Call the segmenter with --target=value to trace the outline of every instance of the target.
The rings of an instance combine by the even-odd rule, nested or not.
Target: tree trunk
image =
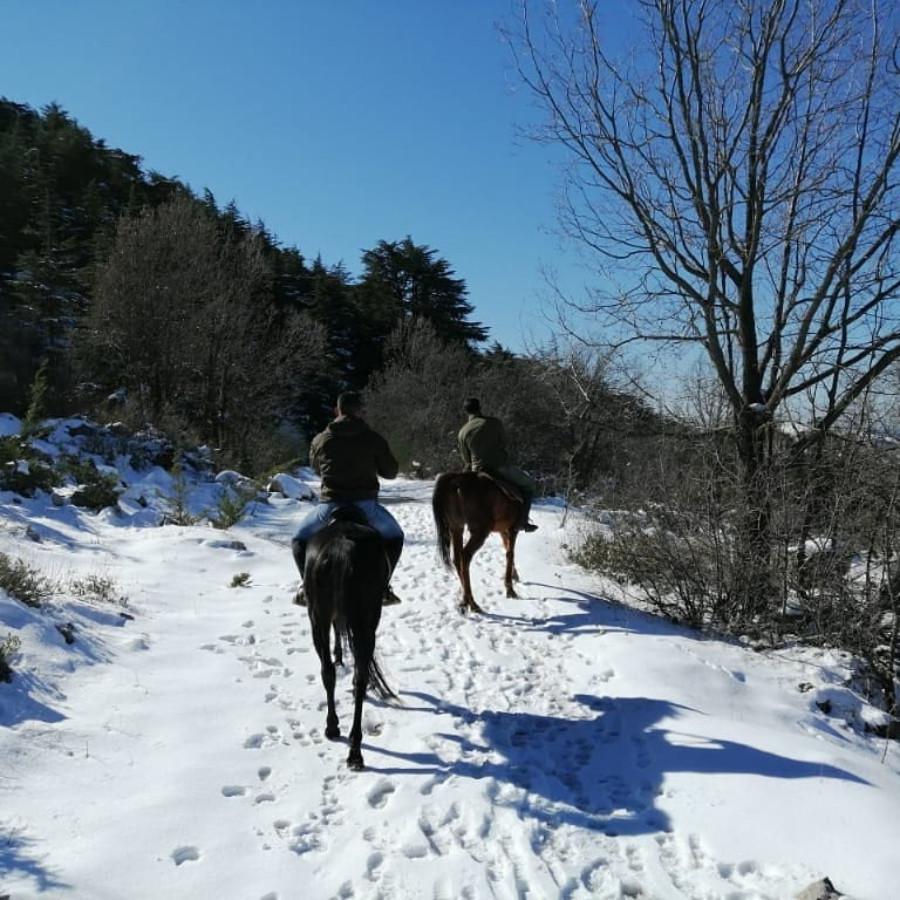
[[[740,495],[743,506],[738,522],[736,576],[738,583],[738,619],[744,622],[750,622],[762,615],[773,599],[775,583],[772,570],[771,498],[770,493],[770,458],[766,452],[766,423],[760,421],[760,415],[748,406],[737,415],[737,443],[740,466]]]

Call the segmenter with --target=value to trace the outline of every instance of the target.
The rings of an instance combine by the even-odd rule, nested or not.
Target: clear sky
[[[198,193],[208,186],[222,205],[232,199],[251,220],[261,218],[281,242],[358,274],[361,250],[407,236],[435,248],[467,283],[477,319],[490,327],[491,337],[518,351],[526,338],[547,334],[541,316],[542,266],[563,270],[575,265],[555,233],[555,196],[560,182],[550,149],[522,139],[518,131],[537,115],[531,100],[516,78],[510,53],[495,27],[515,14],[511,0],[77,0],[1,0],[0,15],[4,35],[0,55],[0,96],[37,107],[55,100],[96,137],[143,158],[145,168],[184,180]]]

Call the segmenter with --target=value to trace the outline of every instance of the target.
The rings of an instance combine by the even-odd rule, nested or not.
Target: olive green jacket
[[[379,487],[378,476],[391,480],[398,474],[398,463],[384,438],[372,429],[361,419],[354,417],[339,417],[330,423],[325,430],[314,437],[310,446],[310,464],[321,477],[321,487],[320,496],[323,501],[352,501],[373,499],[377,498]]]
[[[497,471],[508,463],[505,432],[502,422],[497,417],[487,416],[472,416],[461,429],[458,435],[459,452],[466,468],[473,471],[490,470]]]

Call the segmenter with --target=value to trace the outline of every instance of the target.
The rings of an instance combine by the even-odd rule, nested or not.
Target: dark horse
[[[445,565],[455,568],[462,584],[463,597],[459,607],[461,612],[483,612],[473,598],[470,579],[470,565],[473,557],[492,531],[500,532],[506,553],[506,567],[504,581],[507,597],[517,598],[512,581],[519,580],[515,565],[514,553],[522,502],[513,497],[490,476],[483,473],[442,473],[436,481],[432,501],[440,555]],[[463,534],[468,527],[469,539],[463,544]]]
[[[310,540],[307,549],[304,572],[304,586],[314,645],[321,664],[321,675],[327,698],[326,738],[335,739],[341,735],[334,702],[335,666],[328,642],[333,625],[336,634],[335,655],[342,664],[341,637],[346,638],[354,654],[354,718],[349,737],[350,747],[347,763],[352,770],[365,768],[361,751],[362,729],[362,707],[367,688],[371,683],[383,699],[395,696],[385,681],[375,658],[376,631],[381,617],[382,603],[390,573],[390,567],[382,539],[376,530],[367,525],[365,516],[352,505],[336,510],[330,523]]]

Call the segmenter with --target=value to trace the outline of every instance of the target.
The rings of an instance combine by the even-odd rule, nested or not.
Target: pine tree
[[[475,308],[467,300],[467,290],[464,280],[455,278],[453,270],[447,261],[437,256],[437,251],[425,245],[416,245],[408,235],[402,242],[381,241],[374,249],[366,251],[362,257],[364,272],[360,286],[361,301],[368,313],[386,326],[384,334],[389,334],[401,320],[422,319],[430,323],[438,337],[446,341],[463,343],[470,349],[487,338],[488,330],[479,323],[468,320]]]

